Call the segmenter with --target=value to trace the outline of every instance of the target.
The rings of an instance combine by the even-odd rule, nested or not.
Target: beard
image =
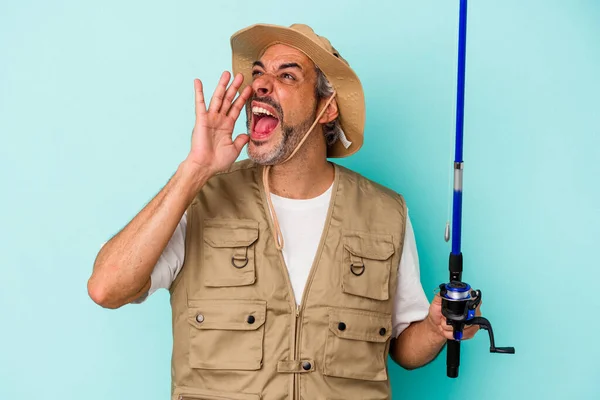
[[[252,117],[251,104],[254,100],[262,102],[271,106],[277,111],[280,117],[280,124],[281,134],[278,144],[277,142],[269,152],[260,152],[261,148],[271,144],[270,141],[266,142],[259,142],[249,139],[253,146],[248,146],[247,151],[248,157],[257,164],[264,165],[275,165],[283,162],[289,157],[307,133],[317,115],[316,106],[311,115],[303,121],[294,125],[286,124],[283,111],[278,103],[268,97],[258,97],[254,96],[246,103],[247,123],[247,128],[248,134],[251,139],[251,129]]]

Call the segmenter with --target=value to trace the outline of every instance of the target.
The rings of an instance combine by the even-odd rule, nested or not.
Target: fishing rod
[[[466,325],[477,325],[488,331],[490,340],[490,352],[494,353],[515,354],[515,347],[496,347],[491,323],[486,318],[475,316],[476,310],[481,301],[482,294],[480,290],[473,290],[470,285],[462,281],[463,259],[461,248],[462,197],[463,187],[463,142],[465,82],[466,46],[467,12],[467,0],[460,0],[459,23],[457,91],[456,126],[454,173],[454,182],[452,220],[452,246],[449,258],[449,283],[443,283],[439,285],[440,293],[442,300],[442,314],[446,317],[448,325],[452,325],[454,340],[447,340],[447,376],[451,378],[457,378],[460,362],[460,346],[463,335],[463,330]],[[445,237],[446,242],[450,239],[450,222],[446,224]]]

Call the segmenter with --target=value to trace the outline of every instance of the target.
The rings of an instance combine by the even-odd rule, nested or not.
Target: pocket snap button
[[[387,332],[385,328],[381,328],[379,331],[379,334],[382,336],[384,336],[386,333]]]
[[[247,318],[247,323],[249,324],[253,324],[255,321],[255,317],[253,315],[249,315]]]
[[[346,328],[346,324],[344,322],[340,322],[338,325],[338,329],[341,331],[344,331]]]
[[[199,323],[202,323],[204,320],[204,316],[202,314],[198,314],[196,317],[196,321]]]

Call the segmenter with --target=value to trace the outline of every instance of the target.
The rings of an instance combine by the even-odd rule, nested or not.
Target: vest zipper
[[[291,298],[291,310],[294,315],[294,333],[293,340],[291,344],[291,356],[295,361],[297,352],[298,330],[300,311],[300,306],[296,301],[295,295],[289,274],[283,255],[281,251],[276,251],[279,255],[280,260],[280,264],[283,270],[285,278]],[[298,392],[298,379],[297,374],[292,374],[292,382],[293,400],[299,399],[299,397],[296,393]]]
[[[300,315],[306,304],[309,291],[316,272],[317,267],[320,260],[321,256],[331,223],[331,219],[334,207],[337,192],[338,178],[337,166],[336,169],[336,177],[335,179],[325,224],[315,256],[304,288],[300,305],[297,305],[295,341],[295,360],[299,361],[299,355],[302,341],[301,338],[301,320]],[[301,374],[295,374],[296,378],[295,385],[295,399],[300,400],[300,391],[299,382]]]
[[[298,361],[300,346],[300,319],[301,310],[304,306],[306,302],[307,292],[310,287],[319,261],[322,253],[326,236],[329,229],[339,183],[339,177],[340,173],[336,164],[333,164],[334,168],[334,179],[331,197],[329,204],[323,232],[322,232],[319,245],[311,266],[309,276],[304,288],[300,306],[296,301],[295,295],[289,274],[282,251],[277,251],[280,259],[280,264],[283,270],[289,292],[292,298],[291,302],[295,308],[295,324],[292,354],[294,360]],[[299,378],[300,379],[298,372],[293,374],[293,400],[300,400]],[[269,195],[262,190],[263,207],[269,212],[268,202],[265,196]],[[268,216],[267,218],[270,229],[275,230],[272,217]]]
[[[300,305],[296,304],[295,339],[294,360],[298,361],[299,351],[299,339],[300,321],[301,323],[300,314]],[[300,398],[299,378],[299,374],[295,373],[294,376],[294,399],[299,400]]]

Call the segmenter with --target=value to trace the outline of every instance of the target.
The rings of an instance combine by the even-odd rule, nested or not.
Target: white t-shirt
[[[300,304],[303,292],[320,240],[327,214],[332,190],[332,186],[320,196],[310,199],[290,199],[271,194],[272,202],[279,221],[281,231],[284,238],[283,256],[287,267],[297,303]],[[393,336],[397,337],[411,322],[423,320],[428,314],[429,304],[420,282],[419,263],[413,228],[407,215],[404,246],[398,273],[398,284],[394,299],[394,308],[392,316]],[[188,214],[184,214],[173,235],[160,257],[151,274],[151,285],[148,296],[160,288],[169,288],[182,268],[185,254],[185,238]],[[144,302],[147,295],[137,302]]]

